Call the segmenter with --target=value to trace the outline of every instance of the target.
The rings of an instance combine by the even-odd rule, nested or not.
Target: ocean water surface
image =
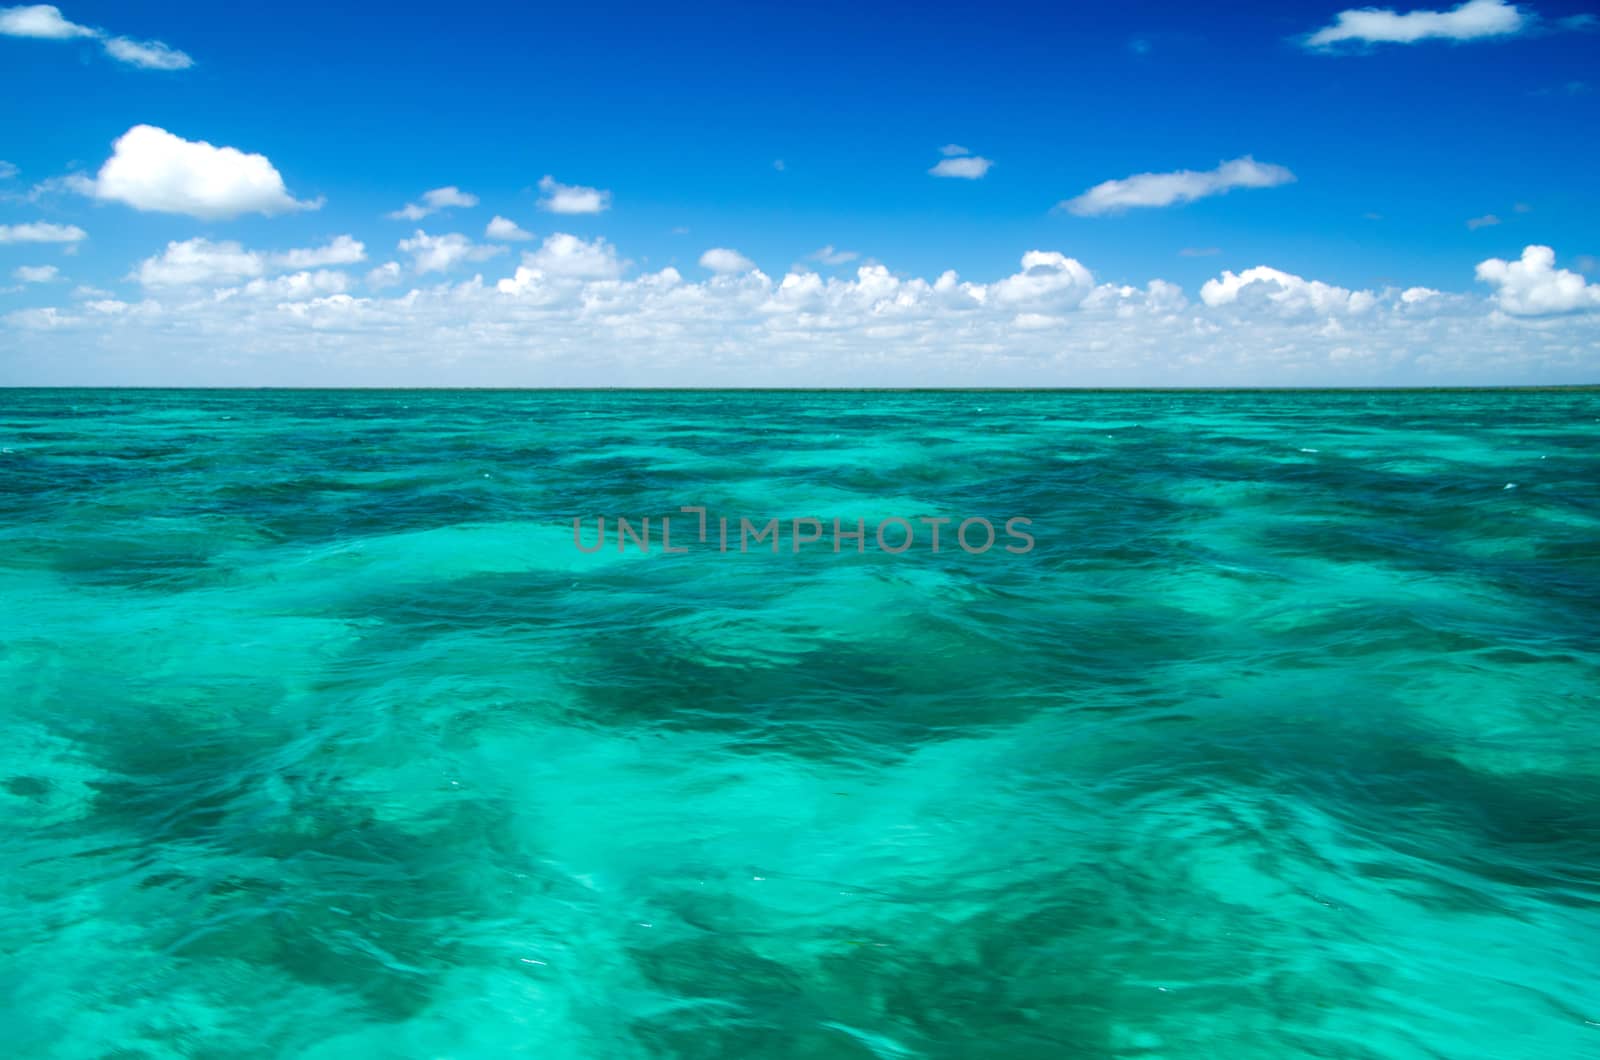
[[[7,1055],[26,1057],[594,1058],[1600,1058],[1600,392],[1181,393],[275,392],[0,391],[0,1026]],[[576,549],[571,521],[669,516],[684,505],[731,517],[868,521],[866,549],[629,551]],[[1031,551],[880,550],[869,529],[883,518],[1032,519]]]

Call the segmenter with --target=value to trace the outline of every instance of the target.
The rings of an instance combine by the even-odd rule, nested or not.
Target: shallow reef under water
[[[23,1057],[883,1058],[1600,1058],[1600,392],[265,392],[0,391],[0,952],[0,1023],[8,1055]],[[688,505],[736,519],[1031,519],[1029,551],[840,549],[575,549],[574,518],[668,516]]]

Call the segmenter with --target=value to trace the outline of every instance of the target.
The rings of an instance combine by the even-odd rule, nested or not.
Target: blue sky
[[[0,71],[7,88],[0,112],[0,226],[0,382],[584,382],[571,350],[599,351],[606,382],[1163,382],[1174,365],[1126,353],[1226,325],[1229,352],[1196,345],[1216,372],[1175,350],[1186,382],[1600,381],[1593,271],[1600,235],[1594,188],[1600,153],[1600,36],[1582,3],[1433,5],[1429,23],[1403,5],[1366,37],[1308,47],[1348,6],[1336,2],[1268,5],[905,4],[528,6],[372,7],[77,4],[0,10]],[[1056,286],[1044,301],[969,291],[992,317],[960,350],[931,337],[978,318],[939,308],[911,323],[853,288],[780,327],[743,270],[702,267],[710,248],[731,249],[776,291],[795,268],[858,287],[863,265],[930,285],[948,269],[972,285],[1026,275],[1022,255],[1044,250],[1084,265],[1092,280]],[[102,179],[115,142],[137,126],[267,159],[291,200],[317,209],[185,206],[143,184],[121,195]],[[270,308],[223,321],[214,292],[289,275],[289,250],[323,246],[344,235],[364,248],[300,302],[380,317],[371,328],[321,326],[315,359],[278,356],[296,342],[292,325],[275,339]],[[1084,214],[1059,207],[1099,184],[1143,174],[1202,173],[1239,159],[1283,176],[1197,199]],[[643,309],[637,328],[593,319],[594,283],[636,283],[667,268],[719,308],[684,317]],[[1387,290],[1436,289],[1454,322],[1417,330],[1405,361],[1340,350],[1383,322]],[[498,289],[535,255],[558,233],[610,249],[615,264],[539,288],[537,322],[506,301],[529,293]],[[259,263],[182,284],[140,282],[141,264],[190,239],[256,256]],[[1469,308],[1510,327],[1475,361],[1419,364],[1416,343],[1472,333]],[[1167,331],[1119,331],[1132,301],[1092,292],[1160,280],[1183,293],[1185,309],[1160,296]],[[1378,300],[1340,304],[1267,275],[1250,297],[1207,301],[1203,285],[1252,268]],[[1483,261],[1518,262],[1528,246],[1553,248],[1555,261],[1508,295],[1475,272]],[[607,193],[600,213],[554,213],[539,207],[542,178]],[[471,241],[440,270],[418,264],[417,231]],[[992,162],[977,180],[931,175],[947,144]],[[478,201],[409,220],[387,215],[446,186]],[[452,321],[437,304],[408,325],[394,299],[468,302],[474,275],[486,292]],[[206,355],[204,337],[229,325],[253,338],[226,363]],[[86,236],[64,245],[17,238],[29,224],[75,226]],[[1241,353],[1253,340],[1273,349],[1300,343],[1286,373]],[[513,220],[536,239],[495,242],[484,229],[495,215]],[[775,355],[739,361],[735,347],[755,336]],[[1273,294],[1267,320],[1234,319]],[[126,39],[154,50],[116,56],[111,42]],[[116,301],[143,314],[82,307]]]

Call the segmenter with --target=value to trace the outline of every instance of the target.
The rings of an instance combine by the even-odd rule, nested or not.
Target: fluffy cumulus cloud
[[[514,221],[496,214],[486,226],[485,233],[487,238],[504,242],[519,241],[528,241],[534,238],[534,234],[523,229]]]
[[[1282,314],[1312,314],[1316,315],[1355,314],[1366,312],[1377,304],[1377,297],[1372,291],[1355,291],[1304,278],[1266,266],[1258,266],[1236,273],[1225,270],[1219,277],[1206,281],[1200,291],[1202,302],[1209,307],[1242,306],[1254,309],[1269,309]]]
[[[72,244],[87,239],[87,233],[81,228],[75,225],[64,225],[46,222],[33,222],[15,225],[0,225],[0,244],[21,243],[51,243]]]
[[[434,236],[418,229],[412,237],[399,242],[398,249],[412,257],[414,271],[420,274],[435,272],[447,272],[463,263],[482,261],[505,252],[505,247],[477,244],[467,236],[457,233]]]
[[[1094,288],[1094,279],[1091,272],[1077,260],[1056,252],[1030,251],[1021,258],[1022,270],[989,286],[980,300],[1003,306],[1068,308],[1082,302]]]
[[[182,214],[209,220],[227,219],[251,212],[267,215],[319,208],[322,202],[299,202],[289,195],[281,174],[264,155],[244,152],[232,147],[218,147],[204,141],[189,141],[158,127],[138,124],[115,141],[112,154],[93,181],[83,181],[78,189],[104,201],[120,202],[140,210]]]
[[[583,240],[571,234],[557,233],[546,239],[538,252],[525,256],[524,262],[548,275],[571,279],[610,280],[621,276],[626,267],[613,246],[603,239]]]
[[[571,234],[557,233],[547,238],[538,250],[525,253],[513,276],[498,281],[497,288],[501,293],[525,296],[533,292],[570,291],[573,282],[598,281],[613,281],[621,277],[625,269],[613,246],[602,239],[587,241]]]
[[[1600,284],[1590,284],[1578,273],[1555,267],[1555,251],[1549,246],[1531,245],[1525,248],[1519,260],[1514,261],[1492,258],[1481,262],[1476,269],[1477,280],[1493,286],[1495,303],[1506,313],[1524,316],[1600,311]]]
[[[1307,36],[1304,43],[1311,49],[1328,49],[1343,45],[1366,45],[1380,43],[1408,44],[1433,39],[1464,41],[1518,34],[1530,23],[1517,6],[1504,0],[1468,0],[1454,8],[1445,11],[1421,10],[1400,13],[1390,9],[1368,8],[1347,10],[1339,13],[1332,24]]]
[[[213,242],[201,237],[187,240],[170,242],[162,253],[142,261],[133,275],[145,287],[170,287],[225,283],[261,275],[266,267],[263,254],[247,250],[236,241]]]
[[[367,284],[375,290],[379,290],[396,286],[404,282],[404,271],[400,263],[392,260],[370,270],[367,276]]]
[[[948,272],[926,279],[871,263],[834,276],[799,267],[778,278],[730,257],[704,278],[690,279],[672,267],[638,272],[606,241],[557,232],[491,275],[451,276],[422,264],[437,255],[458,269],[484,249],[462,236],[417,236],[405,241],[416,265],[383,262],[357,284],[344,271],[311,264],[338,240],[305,252],[252,250],[235,243],[192,240],[172,244],[136,269],[144,296],[125,299],[100,290],[0,316],[0,377],[36,382],[189,381],[219,383],[890,385],[1199,385],[1571,381],[1600,374],[1600,287],[1557,268],[1548,249],[1531,247],[1518,262],[1486,261],[1478,270],[1491,291],[1461,294],[1422,288],[1350,289],[1264,265],[1221,272],[1191,295],[1160,278],[1140,285],[1101,280],[1086,262],[1059,250],[1030,250],[1008,274],[979,282]]]
[[[751,271],[754,267],[754,263],[739,252],[728,248],[711,248],[704,252],[699,259],[699,264],[704,268],[718,274],[729,274]]]
[[[1130,208],[1171,206],[1225,193],[1237,188],[1266,188],[1294,182],[1296,178],[1292,172],[1283,166],[1257,162],[1250,155],[1219,164],[1215,169],[1204,171],[1185,170],[1163,173],[1143,173],[1120,179],[1108,180],[1091,188],[1074,198],[1060,203],[1058,207],[1079,216],[1095,216],[1120,212]]]
[[[419,220],[446,209],[455,208],[470,208],[478,205],[479,200],[477,196],[462,191],[453,185],[430,190],[422,194],[420,202],[408,203],[403,207],[387,215],[390,219],[411,220]]]
[[[186,69],[194,65],[193,59],[185,53],[158,41],[139,41],[123,36],[114,36],[103,30],[71,22],[54,5],[28,5],[0,8],[0,35],[51,40],[65,40],[87,38],[100,41],[107,55],[123,63],[144,69],[167,70]]]
[[[609,209],[612,194],[606,190],[583,186],[562,184],[548,174],[540,180],[538,185],[541,195],[538,204],[539,209],[556,214],[597,214]]]

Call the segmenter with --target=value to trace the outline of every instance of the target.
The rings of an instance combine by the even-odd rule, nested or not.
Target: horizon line
[[[680,392],[757,393],[1236,393],[1267,392],[1322,393],[1496,391],[1600,391],[1600,382],[1564,384],[1483,384],[1296,386],[909,386],[631,386],[361,385],[214,385],[181,386],[128,384],[56,385],[0,384],[0,391],[68,391],[263,392],[517,392],[530,393],[573,392],[676,393]]]

